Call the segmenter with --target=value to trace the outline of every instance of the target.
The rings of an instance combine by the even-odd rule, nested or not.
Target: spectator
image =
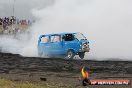
[[[0,29],[2,29],[3,27],[4,32],[2,33],[11,34],[15,34],[22,31],[23,32],[28,29],[28,28],[31,24],[32,22],[31,21],[26,19],[23,19],[19,20],[21,19],[16,19],[16,17],[12,16],[10,17],[8,17],[0,18],[0,26],[1,24]]]

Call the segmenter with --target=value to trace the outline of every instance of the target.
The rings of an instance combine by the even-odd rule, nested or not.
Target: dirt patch
[[[69,84],[73,85],[75,87],[82,87],[81,84],[82,83],[78,81],[78,78],[80,75],[81,68],[84,66],[87,66],[89,70],[91,79],[132,79],[132,62],[126,61],[99,61],[81,60],[68,60],[56,58],[56,59],[51,58],[47,58],[29,57],[23,57],[19,55],[15,54],[4,53],[0,53],[0,77],[16,81],[22,81],[41,82],[50,82],[63,83],[68,85]],[[120,86],[122,85],[118,86],[112,85],[114,86],[107,86],[109,88],[132,88],[132,86],[131,85],[125,86],[126,85]],[[97,86],[95,87],[98,88],[106,88],[106,86]],[[90,88],[94,88],[95,86],[89,86]],[[42,81],[41,78],[45,80],[46,81]]]

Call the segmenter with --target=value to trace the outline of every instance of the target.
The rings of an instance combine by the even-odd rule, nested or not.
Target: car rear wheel
[[[75,54],[72,50],[68,50],[66,57],[66,59],[73,59],[75,55]]]

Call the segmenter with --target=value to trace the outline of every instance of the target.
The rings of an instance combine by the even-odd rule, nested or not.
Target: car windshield
[[[86,38],[83,34],[79,33],[76,33],[74,34],[75,38],[76,38],[80,41],[81,40],[86,40]]]

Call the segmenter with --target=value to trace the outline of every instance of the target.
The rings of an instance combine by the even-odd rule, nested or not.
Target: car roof
[[[47,34],[43,34],[46,36],[57,35],[61,35],[70,34],[74,34],[78,32],[64,32],[63,33],[59,33]],[[41,36],[42,36],[42,35],[41,34]]]

